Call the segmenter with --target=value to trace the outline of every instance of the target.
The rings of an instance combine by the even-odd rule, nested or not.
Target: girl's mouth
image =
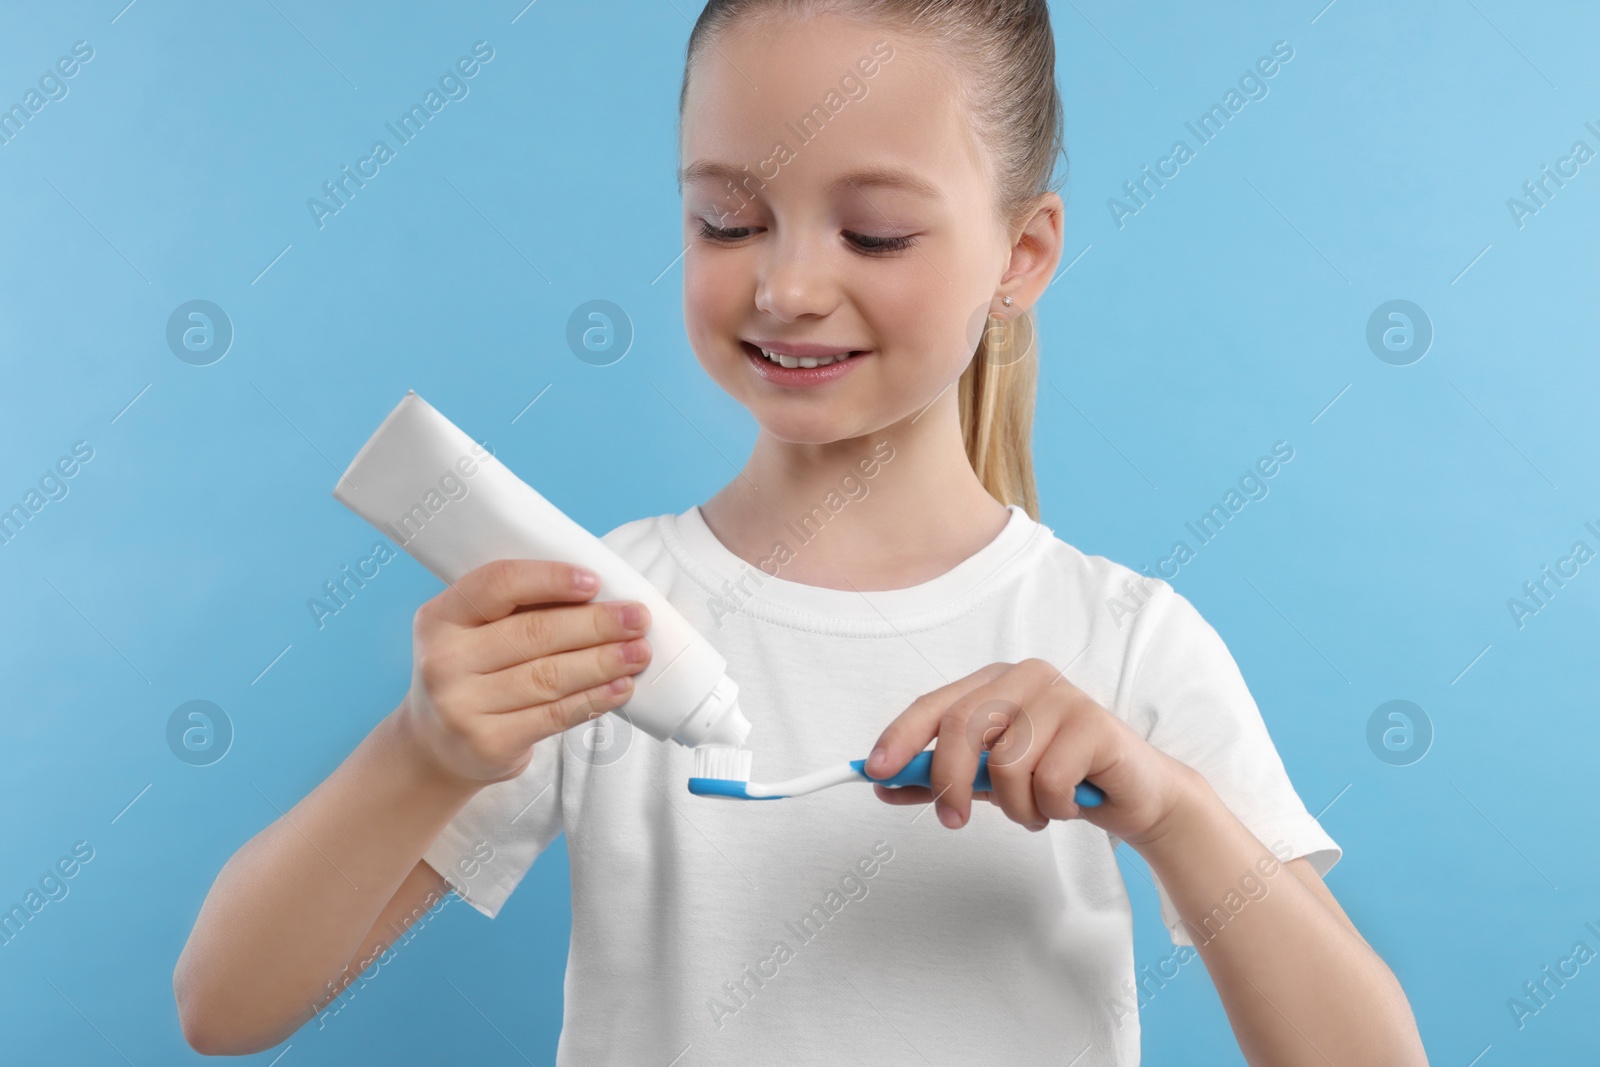
[[[851,352],[848,356],[836,356],[828,365],[787,367],[765,355],[761,349],[751,343],[740,341],[747,359],[762,378],[775,384],[787,386],[800,386],[819,385],[836,380],[849,373],[862,358],[871,354],[870,350],[859,350]]]

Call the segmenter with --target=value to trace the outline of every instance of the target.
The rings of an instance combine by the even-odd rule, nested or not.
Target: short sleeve
[[[482,787],[450,821],[421,857],[448,882],[458,896],[492,920],[536,859],[563,830],[561,800],[564,733],[557,733],[535,743],[529,764],[519,776]]]
[[[1282,863],[1304,855],[1319,875],[1326,875],[1342,855],[1342,850],[1307,809],[1295,789],[1238,666],[1219,635],[1186,598],[1161,582],[1139,613],[1144,634],[1133,637],[1129,721],[1154,746],[1200,772],[1227,807]],[[1164,922],[1175,946],[1194,944],[1167,890],[1153,874]]]

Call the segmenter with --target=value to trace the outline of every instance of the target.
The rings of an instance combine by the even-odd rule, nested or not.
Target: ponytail
[[[957,383],[959,415],[963,439],[969,460],[985,489],[1002,504],[1021,506],[1033,520],[1039,521],[1038,506],[1031,454],[1031,435],[1037,376],[1036,315],[1031,309],[1009,320],[990,315],[970,365],[964,370]]]

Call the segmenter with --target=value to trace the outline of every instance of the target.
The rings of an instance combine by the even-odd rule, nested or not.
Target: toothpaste
[[[704,745],[741,746],[751,727],[738,704],[738,686],[726,675],[727,662],[648,580],[597,537],[568,517],[414,392],[409,390],[358,452],[333,490],[333,496],[380,530],[441,580],[452,584],[478,566],[503,558],[554,560],[589,568],[601,578],[593,600],[628,599],[647,605],[651,620],[645,635],[653,654],[647,667],[635,675],[634,695],[614,711],[653,737],[691,747]]]

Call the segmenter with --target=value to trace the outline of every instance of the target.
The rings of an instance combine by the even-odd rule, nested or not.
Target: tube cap
[[[738,685],[724,674],[706,697],[673,735],[673,740],[688,747],[697,747],[707,744],[716,744],[740,747],[751,730],[751,724],[738,704]]]

